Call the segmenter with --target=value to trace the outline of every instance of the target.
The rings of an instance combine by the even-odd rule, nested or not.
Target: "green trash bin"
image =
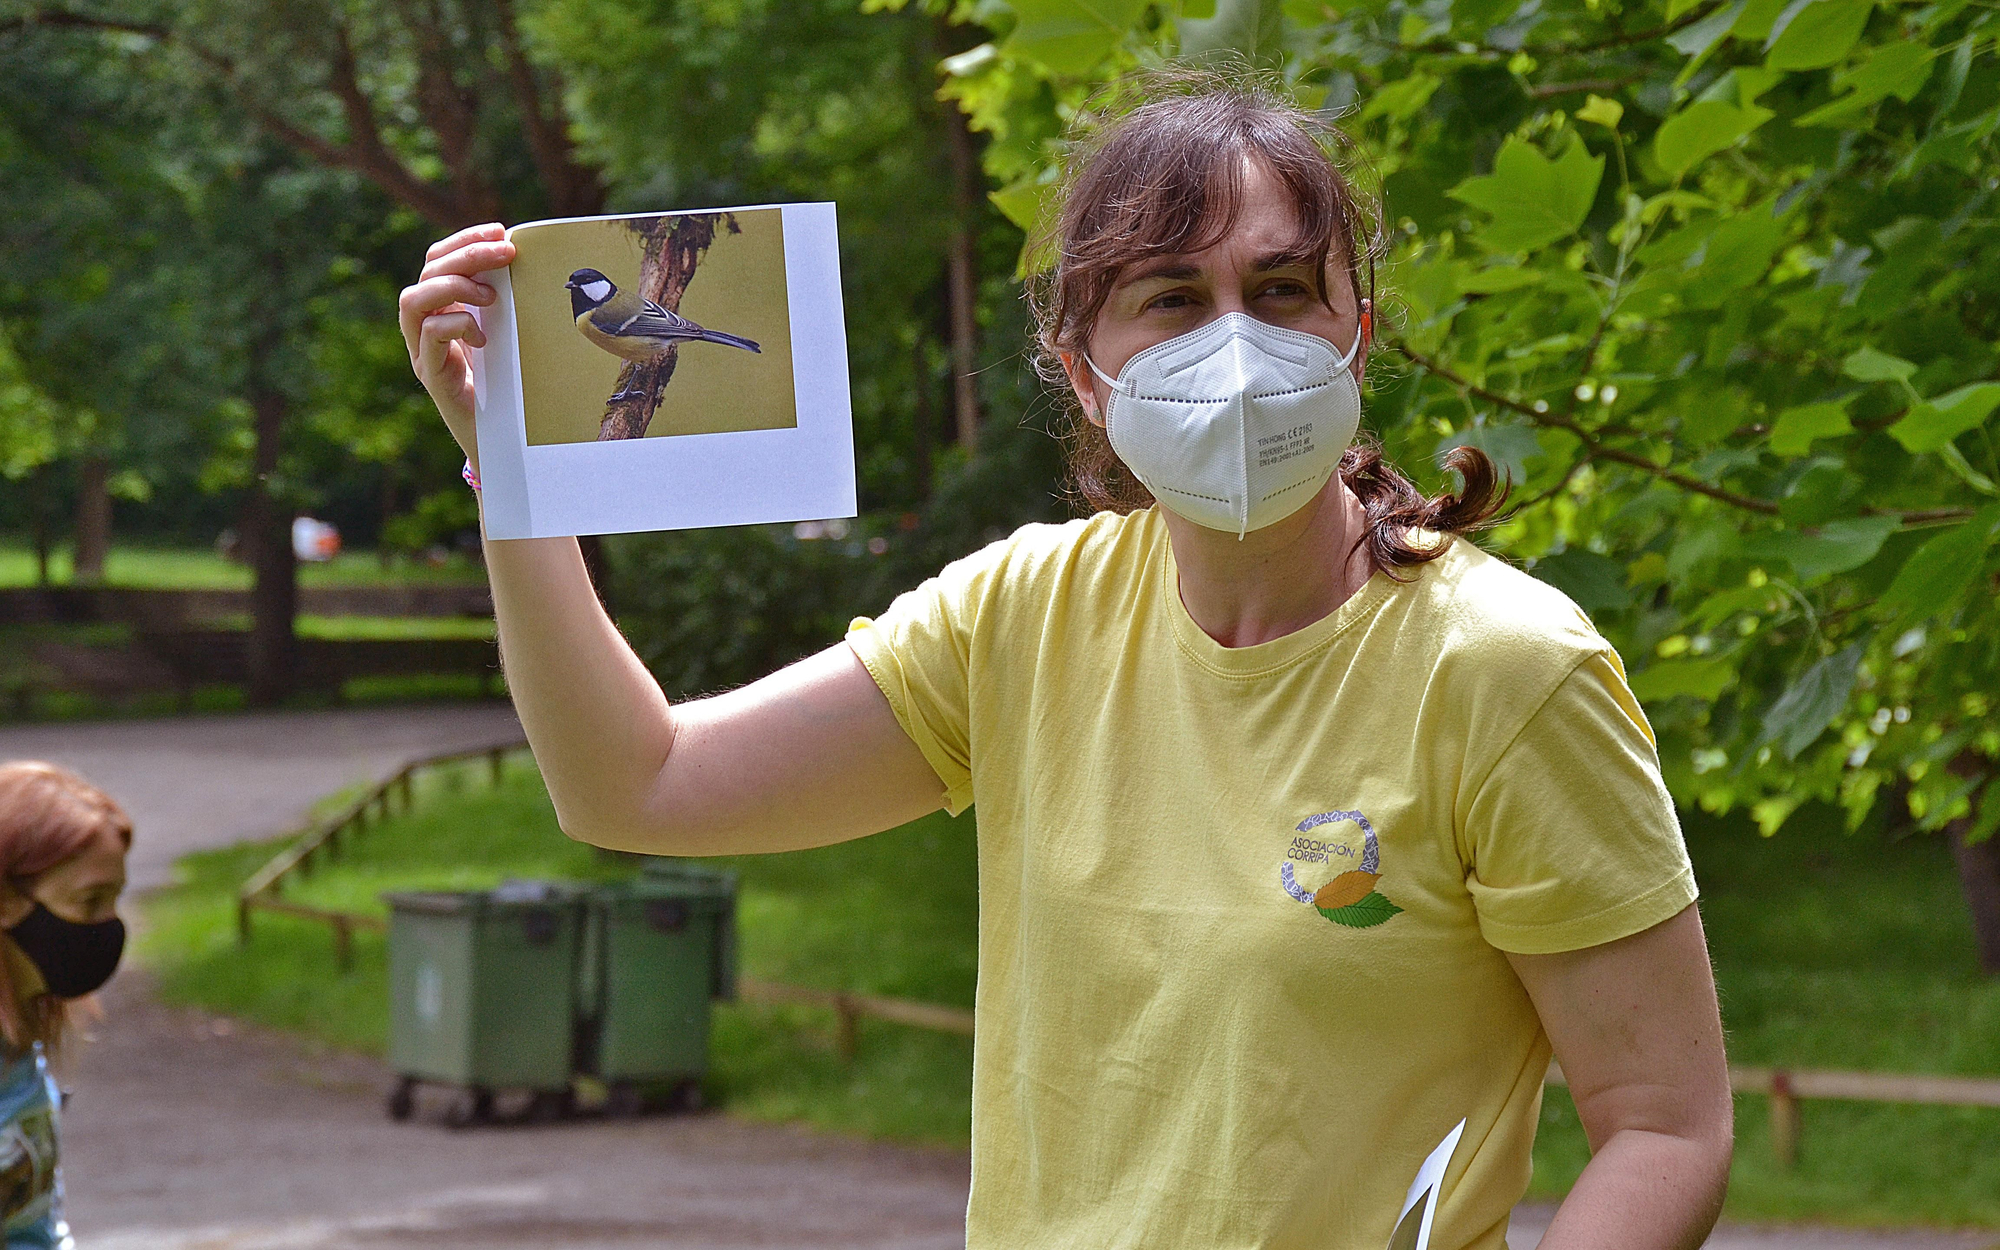
[[[735,978],[735,876],[670,861],[653,861],[636,880],[592,891],[590,945],[598,957],[585,957],[596,983],[585,987],[585,999],[592,1004],[589,1046],[596,1076],[609,1088],[613,1111],[634,1110],[658,1096],[679,1107],[698,1106],[701,1080],[707,1073],[711,999],[733,997]]]
[[[532,1090],[538,1110],[556,1111],[568,1103],[575,1068],[578,978],[586,911],[578,892],[552,883],[510,882],[488,892],[389,893],[390,1062],[399,1079],[388,1106],[393,1119],[409,1116],[418,1083],[450,1084],[461,1093],[450,1114],[455,1123],[489,1119],[495,1090]]]

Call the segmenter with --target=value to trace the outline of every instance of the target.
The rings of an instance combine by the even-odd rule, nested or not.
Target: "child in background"
[[[63,1214],[58,1161],[59,1093],[48,1069],[48,1057],[63,1041],[69,1002],[93,993],[109,979],[122,954],[125,932],[115,908],[125,883],[125,859],[131,843],[131,822],[117,802],[73,773],[45,762],[18,761],[0,764],[0,927],[8,939],[0,944],[0,1230],[6,1250],[69,1250],[73,1246]]]

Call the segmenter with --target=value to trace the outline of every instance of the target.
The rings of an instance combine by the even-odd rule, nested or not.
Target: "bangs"
[[[1231,92],[1166,98],[1142,105],[1115,122],[1099,148],[1087,157],[1068,192],[1057,228],[1059,247],[1053,276],[1053,347],[1081,350],[1098,314],[1122,275],[1132,266],[1155,258],[1202,252],[1230,237],[1240,217],[1247,171],[1254,163],[1279,181],[1292,203],[1296,229],[1273,260],[1309,269],[1322,304],[1332,304],[1326,281],[1331,259],[1352,279],[1356,259],[1354,241],[1364,228],[1352,193],[1301,109],[1275,108],[1251,95]]]

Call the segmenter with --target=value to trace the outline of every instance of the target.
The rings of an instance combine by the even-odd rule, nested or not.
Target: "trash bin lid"
[[[577,902],[583,892],[577,886],[562,882],[509,880],[489,891],[427,891],[387,892],[381,896],[393,911],[431,915],[456,915],[489,910],[514,910],[568,905]]]

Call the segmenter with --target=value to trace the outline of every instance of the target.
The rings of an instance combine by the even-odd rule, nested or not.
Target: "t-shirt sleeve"
[[[973,802],[969,735],[969,662],[971,638],[982,594],[998,552],[991,548],[946,567],[940,574],[896,598],[878,618],[855,617],[845,638],[887,699],[899,723],[925,757],[944,787],[943,804],[955,816]]]
[[[1697,897],[1694,879],[1671,798],[1661,778],[1654,738],[1614,652],[1594,653],[1573,669],[1510,743],[1478,785],[1465,813],[1463,832],[1471,859],[1468,881],[1484,937],[1495,947],[1519,954],[1555,953],[1598,945],[1642,931],[1679,913]]]

